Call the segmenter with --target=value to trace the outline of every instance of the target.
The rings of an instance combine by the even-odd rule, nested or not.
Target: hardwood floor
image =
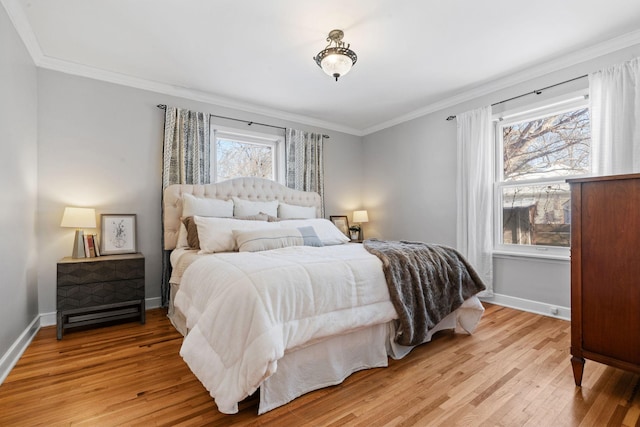
[[[390,360],[389,367],[358,372],[339,385],[307,394],[282,407],[257,417],[257,399],[250,399],[240,404],[240,414],[221,415],[205,390],[178,355],[181,339],[161,310],[147,311],[147,324],[132,323],[68,333],[61,342],[56,340],[55,327],[43,328],[0,388],[0,426],[71,425],[103,426],[122,425],[221,426],[238,425],[309,426],[454,426],[640,426],[639,376],[590,361],[586,363],[582,388],[574,387],[569,354],[570,326],[569,322],[486,304],[487,311],[474,335],[443,333],[432,342],[418,347],[402,360]]]

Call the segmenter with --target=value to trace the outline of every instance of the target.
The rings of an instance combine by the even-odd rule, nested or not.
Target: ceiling
[[[447,0],[323,0],[0,0],[38,66],[189,98],[358,135],[363,135],[516,83],[640,42],[640,0]],[[323,73],[311,58],[326,46],[327,33],[334,28],[344,30],[344,39],[358,55],[358,61],[350,73],[337,82]]]

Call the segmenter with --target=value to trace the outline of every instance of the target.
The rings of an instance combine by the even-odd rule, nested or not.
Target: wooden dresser
[[[626,370],[640,373],[640,174],[634,174],[569,180],[571,188],[571,361],[576,385],[581,386],[585,358]]]

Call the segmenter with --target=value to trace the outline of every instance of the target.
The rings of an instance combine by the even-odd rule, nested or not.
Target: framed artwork
[[[349,237],[349,227],[348,220],[347,216],[330,216],[330,221],[341,231],[348,237]]]
[[[102,255],[124,254],[137,252],[136,239],[136,214],[101,214],[101,246],[100,251]]]

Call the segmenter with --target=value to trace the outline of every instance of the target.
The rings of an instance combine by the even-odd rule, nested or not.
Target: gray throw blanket
[[[417,345],[423,343],[426,339],[428,331],[450,313],[460,307],[465,300],[486,288],[479,276],[463,256],[454,249],[445,246],[416,242],[367,240],[362,244],[369,252],[379,257],[383,264],[383,269],[389,289],[390,297],[399,317],[396,326],[396,343],[403,345]]]

